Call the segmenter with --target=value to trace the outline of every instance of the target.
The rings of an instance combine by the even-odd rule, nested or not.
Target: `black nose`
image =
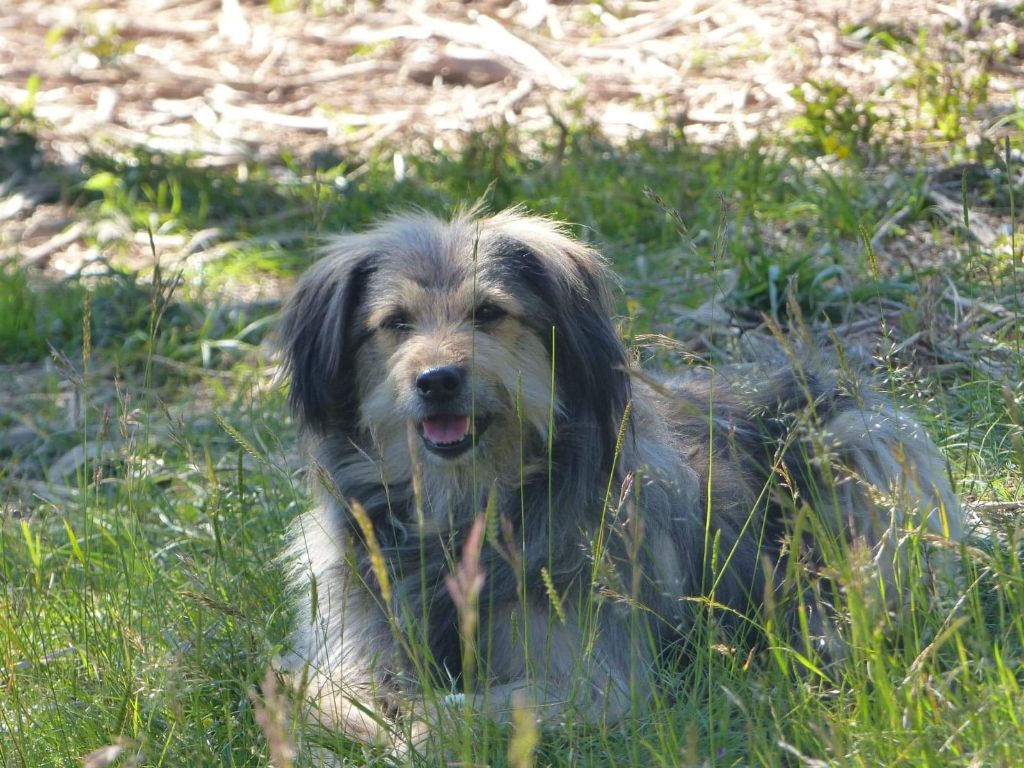
[[[453,366],[443,366],[426,370],[418,375],[415,383],[421,397],[428,400],[442,400],[457,395],[463,387],[465,380],[465,373],[462,368]]]

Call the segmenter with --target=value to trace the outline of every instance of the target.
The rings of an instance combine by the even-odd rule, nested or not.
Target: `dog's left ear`
[[[519,241],[507,238],[502,241],[503,258],[541,301],[534,323],[554,360],[560,398],[569,418],[577,423],[597,423],[601,428],[600,442],[614,444],[623,410],[630,395],[627,354],[613,321],[613,303],[609,285],[609,273],[599,255],[588,247],[559,232],[546,231],[543,236]]]
[[[300,279],[283,312],[280,332],[285,358],[284,372],[290,377],[289,403],[304,425],[318,432],[325,432],[331,423],[351,418],[355,407],[353,382],[347,380],[352,374],[351,356],[354,350],[350,330],[354,311],[360,300],[368,277],[374,269],[369,255],[357,260],[328,256],[309,269]]]
[[[629,383],[626,351],[613,320],[614,307],[609,285],[609,273],[597,254],[573,242],[574,247],[562,253],[576,279],[570,279],[563,286],[555,322],[555,356],[560,385],[569,397],[576,399],[598,396],[599,412],[604,411],[619,417],[629,395]]]

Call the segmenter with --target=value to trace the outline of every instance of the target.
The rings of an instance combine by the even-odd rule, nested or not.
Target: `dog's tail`
[[[943,457],[922,426],[865,379],[819,356],[745,366],[726,376],[725,398],[739,436],[754,464],[766,468],[765,480],[769,495],[767,528],[779,541],[788,540],[788,556],[778,565],[802,563],[826,578],[813,578],[795,593],[805,595],[809,638],[830,656],[842,656],[846,647],[835,620],[837,590],[859,584],[860,605],[876,618],[903,603],[922,582],[943,595],[956,583],[958,552],[954,545],[963,535],[962,512]],[[776,573],[775,584],[781,586],[793,572],[787,567]]]
[[[780,479],[777,490],[780,524],[789,525],[801,515],[786,514],[786,509],[812,513],[811,529],[801,532],[803,541],[809,541],[812,557],[825,559],[826,539],[843,548],[852,545],[869,554],[883,590],[894,596],[906,591],[898,582],[911,550],[907,542],[925,540],[924,559],[929,571],[948,575],[952,558],[942,542],[959,542],[963,533],[962,513],[942,455],[921,425],[862,378],[828,361],[808,357],[760,366],[760,374],[732,378],[730,388],[752,416],[749,427],[761,433],[761,444],[772,446],[769,461],[773,475]]]
[[[912,526],[956,542],[962,535],[961,511],[949,478],[946,463],[928,434],[916,421],[873,388],[854,376],[844,376],[836,367],[802,359],[734,382],[732,387],[751,414],[757,429],[779,448],[774,464],[804,501],[816,507],[819,518],[835,529],[876,540],[889,528]]]

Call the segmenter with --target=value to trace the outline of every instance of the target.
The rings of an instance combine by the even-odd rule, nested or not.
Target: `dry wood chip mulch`
[[[611,0],[603,3],[402,1],[309,2],[310,9],[274,12],[269,4],[231,0],[123,0],[119,2],[16,0],[0,11],[0,99],[20,103],[30,76],[40,77],[35,112],[49,123],[46,138],[66,161],[79,156],[87,146],[145,145],[168,151],[197,150],[212,164],[229,164],[253,155],[273,158],[283,146],[299,157],[330,145],[361,156],[379,146],[458,145],[466,131],[504,122],[527,129],[547,127],[566,116],[596,122],[612,138],[627,138],[677,121],[691,140],[749,139],[756,131],[782,130],[797,107],[790,90],[808,80],[831,80],[880,105],[899,96],[890,86],[914,71],[907,53],[867,43],[866,30],[889,30],[915,40],[924,31],[925,55],[959,68],[962,77],[985,61],[990,69],[989,102],[978,117],[981,131],[1011,109],[1024,87],[1024,64],[1020,58],[992,63],[986,53],[994,45],[1015,41],[1024,50],[1024,24],[1011,3],[890,0],[869,3],[787,0]]]
[[[674,124],[693,142],[745,141],[757,134],[784,131],[800,108],[792,89],[805,82],[835,82],[880,112],[901,109],[913,96],[905,81],[926,59],[940,64],[935,76],[967,82],[984,69],[988,78],[987,101],[972,106],[969,142],[1009,131],[1005,117],[1024,100],[1024,13],[1001,2],[888,0],[854,4],[832,0],[607,0],[599,4],[529,0],[476,2],[333,0],[277,2],[297,9],[275,13],[272,4],[231,0],[12,1],[0,11],[0,103],[25,104],[34,81],[33,109],[46,157],[74,168],[90,150],[109,155],[130,147],[196,154],[195,165],[234,166],[252,160],[277,163],[281,155],[362,158],[379,149],[401,153],[458,148],[470,131],[508,124],[525,134],[571,123],[596,123],[611,140],[624,140]],[[0,259],[15,255],[22,263],[69,273],[99,255],[82,244],[84,234],[101,241],[136,240],[137,259],[148,260],[149,238],[118,221],[107,221],[104,232],[89,230],[59,203],[61,191],[55,182],[23,171],[0,181]],[[199,242],[158,242],[156,246],[189,255],[216,243],[220,234],[203,232]],[[904,44],[889,47],[869,41],[869,30],[901,38]],[[936,186],[936,207],[951,204]]]

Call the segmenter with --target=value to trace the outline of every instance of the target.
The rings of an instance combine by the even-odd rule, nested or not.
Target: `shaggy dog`
[[[460,690],[476,708],[499,718],[515,702],[550,717],[571,711],[589,721],[615,721],[648,697],[656,658],[692,634],[696,610],[708,610],[720,617],[756,616],[792,597],[784,623],[836,645],[830,588],[811,578],[797,586],[786,574],[820,571],[836,553],[862,552],[887,605],[893,605],[908,531],[957,540],[961,531],[960,511],[936,447],[916,424],[880,395],[811,360],[813,355],[779,354],[753,365],[697,369],[663,380],[640,372],[616,331],[606,269],[599,255],[550,221],[513,211],[486,217],[471,209],[446,222],[421,212],[391,217],[364,233],[339,236],[300,281],[284,312],[282,331],[291,405],[304,425],[319,503],[295,522],[289,551],[299,603],[295,669],[316,720],[357,739],[391,744],[398,723],[421,722],[429,702],[452,701],[443,693]]]

